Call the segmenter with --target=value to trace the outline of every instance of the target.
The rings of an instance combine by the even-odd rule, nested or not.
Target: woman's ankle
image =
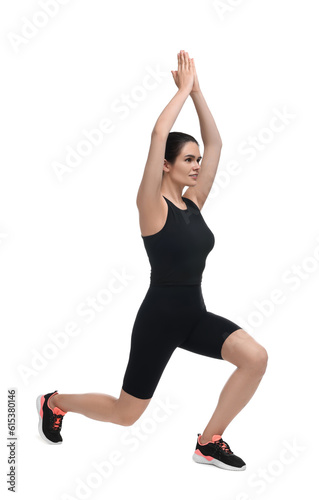
[[[206,442],[210,442],[212,439],[212,437],[208,438],[202,435],[201,435],[199,439],[200,444],[203,445],[208,443]]]
[[[49,406],[52,410],[56,407],[58,407],[56,399],[57,397],[57,395],[53,395],[49,400]]]

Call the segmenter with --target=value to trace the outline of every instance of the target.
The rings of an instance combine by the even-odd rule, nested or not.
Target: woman
[[[237,324],[223,317],[207,311],[201,289],[202,276],[207,256],[214,246],[214,236],[201,215],[201,210],[210,191],[217,171],[222,144],[215,122],[200,89],[194,62],[184,50],[178,54],[178,70],[171,71],[178,90],[159,117],[152,132],[150,149],[137,197],[137,205],[139,212],[141,233],[151,266],[150,286],[138,311],[132,331],[130,354],[119,398],[100,393],[78,394],[60,394],[56,391],[38,397],[37,402],[40,435],[49,443],[58,444],[62,442],[61,432],[62,419],[67,412],[75,412],[97,420],[129,426],[136,422],[148,406],[167,363],[175,349],[179,347],[209,357],[226,360],[237,366],[220,394],[217,406],[203,433],[198,435],[193,458],[197,463],[210,464],[229,470],[245,470],[246,463],[233,453],[227,443],[222,439],[222,435],[228,425],[252,397],[262,379],[267,363],[267,351]],[[199,119],[204,151],[202,163],[197,141],[191,135],[170,131],[189,94],[193,100]],[[189,186],[182,197],[182,191],[185,186]]]

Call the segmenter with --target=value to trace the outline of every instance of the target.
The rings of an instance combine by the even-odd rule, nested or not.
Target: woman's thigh
[[[163,314],[154,303],[149,301],[147,309],[143,308],[138,314],[134,323],[131,338],[131,343],[129,357],[123,380],[122,389],[127,393],[137,398],[144,399],[150,399],[153,395],[165,368],[173,353],[180,341],[180,334],[177,325],[175,325],[171,314]]]
[[[167,364],[177,346],[172,342],[159,342],[156,337],[152,339],[152,331],[148,330],[143,337],[135,338],[134,334],[132,338],[130,353],[129,358],[123,379],[122,388],[125,392],[137,398],[144,399],[151,399]]]
[[[242,331],[241,326],[230,320],[224,317],[208,311],[205,311],[201,316],[197,323],[185,340],[178,347],[206,356],[219,359],[224,359],[222,355],[222,348],[225,341],[235,332],[239,330]]]

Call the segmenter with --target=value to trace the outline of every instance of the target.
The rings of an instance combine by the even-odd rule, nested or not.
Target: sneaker
[[[60,433],[62,424],[63,416],[68,412],[63,412],[60,408],[56,407],[52,410],[49,406],[49,401],[51,397],[58,393],[55,391],[44,395],[39,395],[36,401],[36,405],[39,417],[38,429],[41,437],[47,442],[51,444],[61,444],[63,440]]]
[[[246,470],[246,463],[239,457],[233,454],[228,444],[224,441],[220,435],[213,435],[212,440],[204,444],[199,443],[201,434],[198,434],[197,442],[194,454],[193,455],[193,460],[198,463],[205,464],[214,465],[221,468],[229,470]]]

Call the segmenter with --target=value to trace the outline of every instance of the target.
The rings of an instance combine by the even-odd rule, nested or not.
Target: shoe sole
[[[50,444],[54,445],[58,445],[62,444],[62,441],[58,442],[54,442],[50,440],[44,435],[42,427],[42,418],[40,414],[41,410],[41,400],[43,395],[39,395],[37,398],[36,402],[36,406],[38,413],[39,417],[39,421],[38,426],[39,433],[43,440]]]
[[[246,465],[245,465],[241,467],[236,467],[225,464],[217,459],[210,460],[210,461],[203,457],[194,453],[192,459],[197,463],[211,465],[213,465],[220,468],[228,470],[237,471],[242,471],[246,469]]]

